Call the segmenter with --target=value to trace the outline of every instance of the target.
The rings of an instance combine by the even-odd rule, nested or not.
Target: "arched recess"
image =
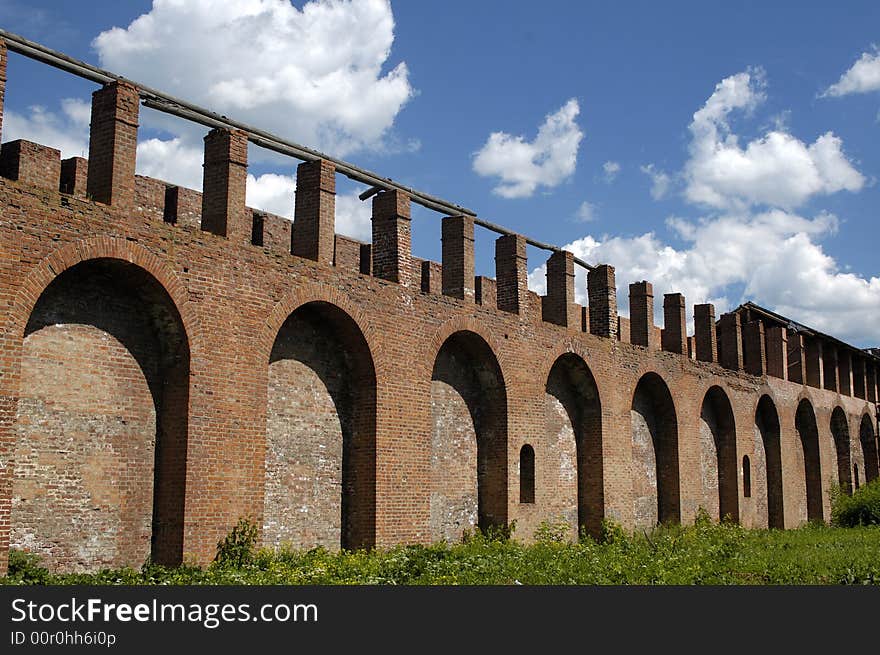
[[[269,358],[267,401],[266,472],[263,529],[264,544],[310,548],[315,546],[350,549],[374,546],[376,525],[376,375],[371,351],[357,323],[341,308],[324,300],[304,303],[290,314],[278,331]]]
[[[482,337],[468,330],[460,330],[452,334],[444,341],[435,358],[431,381],[432,447],[432,480],[430,510],[432,540],[459,541],[463,532],[477,526],[482,529],[507,525],[507,396],[501,370],[492,349]]]
[[[873,426],[873,422],[868,414],[864,414],[860,424],[860,442],[864,463],[865,482],[869,482],[875,479],[880,475],[878,457],[877,442]]]
[[[178,309],[165,287],[149,272],[133,263],[110,257],[98,257],[67,267],[44,288],[30,313],[23,335],[20,398],[16,417],[11,546],[39,553],[54,570],[80,571],[104,567],[140,566],[149,555],[154,562],[171,565],[182,562],[187,453],[190,357],[189,339]]]
[[[755,453],[758,458],[753,467],[753,486],[759,518],[762,525],[766,519],[767,527],[780,529],[784,528],[784,512],[780,425],[777,410],[771,398],[763,394],[758,403],[755,415]],[[766,516],[761,510],[766,507]]]
[[[799,438],[804,465],[807,517],[809,521],[824,521],[822,504],[821,477],[818,431],[815,414],[811,403],[806,399],[801,399],[796,412],[795,425]]]
[[[848,424],[846,416],[842,408],[837,406],[832,413],[830,424],[830,430],[834,441],[837,464],[838,481],[845,493],[852,493],[851,461],[850,450],[850,438]]]
[[[571,525],[585,528],[590,535],[599,536],[604,513],[602,451],[602,431],[601,408],[597,385],[589,368],[581,357],[572,353],[565,353],[556,360],[549,374],[545,389],[545,416],[547,451],[553,461],[546,468],[557,476],[556,481],[547,481],[554,493],[547,495],[547,512],[555,516],[562,515]]]
[[[657,373],[647,373],[640,380],[634,393],[631,408],[634,514],[636,527],[652,527],[659,523],[680,523],[680,490],[677,422],[675,407],[667,385]]]
[[[727,396],[719,386],[713,386],[707,391],[701,407],[700,424],[702,496],[701,504],[711,517],[717,520],[728,517],[734,521],[739,521],[736,440],[735,424],[731,405]]]

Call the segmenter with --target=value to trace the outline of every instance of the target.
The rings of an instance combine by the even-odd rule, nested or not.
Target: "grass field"
[[[204,568],[189,566],[172,569],[146,565],[141,569],[106,570],[92,574],[52,575],[30,556],[13,551],[10,558],[10,574],[0,584],[249,584],[500,585],[523,584],[531,585],[776,584],[880,584],[880,526],[845,527],[809,526],[795,530],[747,530],[737,526],[698,521],[697,525],[681,528],[659,528],[650,534],[630,535],[609,525],[602,543],[587,538],[579,543],[564,543],[559,537],[560,531],[552,525],[544,526],[538,542],[527,546],[513,539],[472,536],[460,544],[437,544],[430,546],[404,546],[383,550],[334,553],[323,549],[270,551],[252,549],[255,531],[244,522],[218,547],[219,560]]]

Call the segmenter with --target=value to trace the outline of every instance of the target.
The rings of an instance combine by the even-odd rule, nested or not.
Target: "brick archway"
[[[48,557],[47,564],[62,570],[78,570],[96,565],[139,565],[147,554],[158,563],[175,564],[182,562],[189,425],[190,366],[192,345],[200,343],[199,324],[184,287],[173,271],[145,249],[121,239],[97,238],[62,247],[33,267],[16,296],[10,330],[18,344],[14,365],[16,406],[6,418],[20,471],[8,471],[18,502],[12,516],[12,543],[28,544]],[[95,547],[85,548],[67,524],[93,525]],[[63,458],[68,451],[77,455],[70,462]]]

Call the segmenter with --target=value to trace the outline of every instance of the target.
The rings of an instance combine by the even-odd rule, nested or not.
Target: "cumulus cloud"
[[[652,183],[650,191],[651,197],[655,200],[661,200],[666,196],[670,188],[672,180],[668,174],[656,168],[654,164],[650,164],[640,166],[640,170],[650,178]]]
[[[61,113],[49,111],[43,106],[30,106],[25,114],[6,109],[3,120],[3,136],[5,140],[13,140],[24,139],[61,150],[62,158],[77,156],[88,157],[88,128],[90,113],[90,105],[78,99],[66,98],[61,101]]]
[[[180,2],[168,0],[155,0],[151,9],[124,28],[116,27],[101,33],[93,42],[103,67],[286,137],[340,156],[365,148],[381,148],[398,113],[413,95],[405,61],[387,70],[394,36],[394,20],[388,0],[315,0],[298,9],[286,1],[270,0]]]
[[[843,190],[858,191],[866,181],[844,156],[840,140],[829,132],[807,146],[780,126],[743,147],[729,123],[732,112],[753,112],[765,99],[766,84],[760,71],[747,71],[722,80],[704,105],[693,116],[689,157],[680,176],[686,182],[685,201],[711,210],[697,221],[671,215],[664,223],[676,242],[652,231],[633,236],[590,234],[564,247],[588,262],[608,262],[616,267],[620,313],[628,314],[628,284],[645,278],[655,285],[655,322],[662,325],[662,294],[681,291],[689,304],[712,302],[720,314],[749,299],[813,327],[860,345],[880,344],[880,277],[861,277],[843,270],[819,243],[839,229],[838,217],[822,211],[809,218],[791,209],[814,196]],[[546,288],[546,266],[537,266],[529,275],[530,288],[542,294]],[[665,175],[661,197],[673,178],[650,165],[641,168],[654,182],[659,174]],[[577,301],[586,303],[586,274],[577,270]]]
[[[847,71],[843,73],[838,81],[827,88],[821,96],[828,97],[837,97],[857,93],[866,93],[880,90],[880,50],[875,45],[872,52],[864,52],[856,62]]]
[[[536,138],[529,143],[524,136],[515,136],[502,132],[492,132],[484,146],[474,155],[473,170],[481,176],[497,176],[502,182],[492,190],[495,194],[507,198],[531,197],[539,186],[550,188],[558,186],[575,172],[578,148],[583,134],[575,121],[580,111],[577,99],[571,99],[557,111],[548,115],[538,131]]]
[[[843,152],[841,140],[830,131],[822,135],[810,146],[786,132],[776,128],[742,147],[736,134],[731,130],[728,120],[734,111],[752,111],[765,99],[763,73],[759,71],[746,71],[722,80],[702,108],[695,113],[690,128],[691,135],[690,158],[684,170],[687,201],[718,209],[743,209],[751,206],[762,205],[794,209],[816,195],[834,193],[842,190],[859,191],[865,183],[865,178],[852,164]]]
[[[566,245],[565,249],[590,262],[608,262],[615,265],[620,312],[628,315],[628,284],[645,278],[655,285],[655,323],[662,326],[662,293],[680,292],[686,296],[689,307],[695,303],[713,302],[718,313],[729,310],[749,298],[808,325],[852,342],[870,345],[880,343],[880,334],[876,327],[880,321],[880,277],[865,278],[840,270],[837,264],[815,241],[835,232],[839,226],[836,217],[825,212],[808,219],[779,209],[750,215],[727,214],[694,222],[674,219],[674,230],[687,241],[684,247],[674,247],[652,232],[632,237],[610,236],[586,236]],[[546,268],[542,265],[532,270],[529,276],[529,287],[541,294],[546,290]],[[586,303],[586,282],[584,272],[577,269],[577,302]]]
[[[7,111],[4,117],[4,133],[10,140],[25,139],[59,149],[63,158],[74,156],[88,157],[88,126],[90,111],[88,103],[75,99],[66,99],[61,102],[61,112],[51,112],[40,106],[31,107],[27,115]],[[202,189],[203,147],[189,144],[184,138],[176,137],[169,139],[151,138],[138,143],[136,154],[136,173],[196,190]],[[266,173],[259,175],[247,174],[246,200],[248,206],[293,219],[296,176]],[[336,197],[336,232],[364,241],[371,240],[371,204],[359,201],[357,190]]]
[[[604,181],[609,184],[613,182],[621,171],[621,166],[619,162],[608,160],[602,166],[604,174]]]

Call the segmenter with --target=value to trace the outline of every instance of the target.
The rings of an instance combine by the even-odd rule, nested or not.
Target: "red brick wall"
[[[22,181],[0,180],[0,362],[0,552],[31,529],[35,542],[52,540],[48,513],[82,514],[93,482],[71,464],[69,492],[25,513],[17,487],[48,488],[49,473],[37,475],[29,462],[61,451],[52,440],[89,418],[94,429],[77,431],[84,459],[93,451],[108,454],[124,420],[132,452],[120,447],[97,481],[100,489],[118,494],[99,511],[103,524],[70,532],[55,566],[141,565],[152,534],[154,559],[209,561],[218,542],[242,515],[256,519],[268,544],[298,538],[304,546],[318,542],[385,545],[456,537],[483,514],[483,524],[518,521],[517,535],[527,540],[543,519],[594,524],[607,516],[630,528],[654,525],[660,505],[667,519],[691,522],[704,497],[700,411],[709,388],[717,386],[731,405],[735,438],[736,503],[744,525],[762,525],[766,511],[759,488],[767,467],[755,429],[757,399],[767,394],[778,415],[784,526],[794,527],[807,519],[807,472],[825,518],[829,515],[829,482],[839,474],[831,427],[831,411],[839,405],[847,417],[851,457],[864,476],[876,454],[876,435],[863,450],[858,429],[863,416],[874,416],[876,407],[861,399],[768,376],[761,377],[583,331],[581,319],[566,327],[543,321],[538,297],[526,292],[518,311],[451,298],[433,283],[421,285],[408,248],[408,205],[404,197],[378,200],[381,239],[370,248],[374,268],[391,280],[353,270],[353,249],[335,266],[279,251],[279,245],[260,247],[198,229],[192,215],[167,224],[162,184],[132,177],[135,212]],[[29,320],[38,320],[55,279],[94,259],[111,259],[116,267],[67,295],[93,323],[65,322],[25,338]],[[794,421],[799,401],[809,401],[816,416],[816,437],[808,472]],[[524,443],[536,450],[536,503],[519,504],[519,454]],[[100,317],[122,321],[136,336],[105,355],[92,344],[110,330]],[[301,502],[315,519],[307,529],[289,519],[306,484],[315,484]],[[284,327],[292,313],[311,302],[323,303],[317,324],[301,317]],[[66,402],[52,426],[33,421],[55,397]],[[743,498],[741,457],[751,457],[753,494]],[[598,399],[596,414],[587,420],[565,406],[591,407],[590,376]],[[550,371],[566,353],[581,359],[562,376]],[[61,387],[44,372],[57,364],[74,382]],[[198,194],[188,191],[175,201],[195,214]],[[148,341],[158,363],[147,365],[137,358]],[[156,462],[154,499],[148,494],[150,457]],[[241,199],[223,204],[234,218],[240,216]],[[114,406],[90,402],[113,389]],[[132,362],[138,362],[143,380],[135,391]],[[84,375],[96,379],[91,390],[75,382]],[[87,284],[115,290],[97,297]],[[581,429],[592,448],[577,448]],[[272,361],[276,345],[288,356]],[[323,471],[320,452],[330,453]]]

